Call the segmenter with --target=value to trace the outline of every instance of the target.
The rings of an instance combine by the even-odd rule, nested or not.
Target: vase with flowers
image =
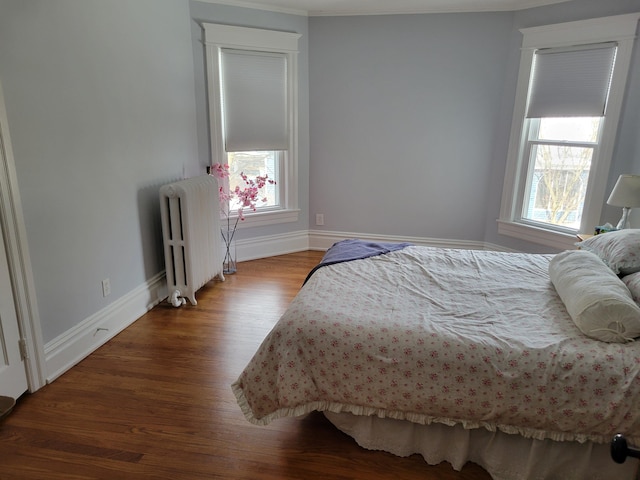
[[[259,203],[267,203],[267,197],[260,197],[263,188],[268,184],[275,184],[275,180],[269,179],[267,175],[250,178],[242,171],[240,175],[245,185],[242,189],[238,184],[231,190],[228,179],[230,175],[228,164],[215,163],[208,172],[217,179],[219,190],[219,201],[223,222],[221,230],[224,247],[223,274],[234,274],[237,270],[235,246],[235,234],[239,221],[245,221],[244,210],[248,208],[255,212]],[[237,215],[232,219],[234,210]]]

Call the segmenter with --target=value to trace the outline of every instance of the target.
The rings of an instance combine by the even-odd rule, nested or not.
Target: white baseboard
[[[355,238],[372,241],[383,242],[409,242],[415,245],[450,248],[502,251],[512,251],[501,246],[484,242],[420,237],[380,235],[351,232],[309,230],[277,235],[259,237],[236,242],[237,258],[239,262],[308,250],[325,251],[338,241]]]
[[[451,248],[485,250],[505,251],[504,247],[483,242],[469,241],[423,237],[397,236],[366,234],[350,232],[337,232],[309,230],[309,250],[326,250],[337,241],[356,238],[364,240],[379,242],[407,242],[422,246],[427,246],[445,248]]]
[[[119,333],[166,298],[168,294],[164,270],[145,283],[49,342],[44,347],[46,375],[46,382],[50,383]],[[262,237],[250,240],[238,241],[236,245],[237,249],[238,261],[243,261],[308,250],[308,231],[302,231],[293,233]]]
[[[44,345],[47,384],[51,382],[130,325],[156,305],[167,296],[166,278],[164,271],[151,279],[66,332]]]
[[[243,240],[236,241],[237,259],[239,262],[303,251],[309,250],[309,231],[301,231],[269,236],[265,236]]]

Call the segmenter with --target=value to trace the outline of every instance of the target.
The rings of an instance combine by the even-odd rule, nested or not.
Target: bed
[[[339,429],[352,436],[363,448],[383,450],[402,456],[420,453],[430,465],[446,461],[459,471],[468,460],[483,466],[494,479],[632,479],[638,466],[634,458],[620,464],[611,461],[608,444],[616,433],[624,433],[630,444],[640,445],[640,345],[634,340],[640,332],[640,231],[606,233],[581,244],[581,249],[551,255],[452,249],[355,241],[338,242],[327,253],[231,388],[248,422],[263,426],[278,418],[320,411]]]

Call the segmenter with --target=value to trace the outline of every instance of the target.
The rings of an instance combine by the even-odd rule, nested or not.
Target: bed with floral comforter
[[[640,443],[640,346],[636,343],[606,343],[584,336],[572,321],[546,272],[552,255],[539,255],[410,246],[396,251],[323,267],[312,275],[232,387],[247,420],[261,426],[281,417],[302,415],[315,410],[407,420],[420,424],[438,423],[519,434],[528,438],[605,443],[622,430],[631,442]]]

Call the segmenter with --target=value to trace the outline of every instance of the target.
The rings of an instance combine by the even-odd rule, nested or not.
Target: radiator
[[[211,175],[202,175],[162,186],[160,190],[161,213],[167,284],[169,294],[168,301],[177,307],[185,303],[187,298],[192,305],[197,305],[195,292],[217,275],[224,281],[222,266],[222,244],[220,231],[218,189],[217,180]]]

